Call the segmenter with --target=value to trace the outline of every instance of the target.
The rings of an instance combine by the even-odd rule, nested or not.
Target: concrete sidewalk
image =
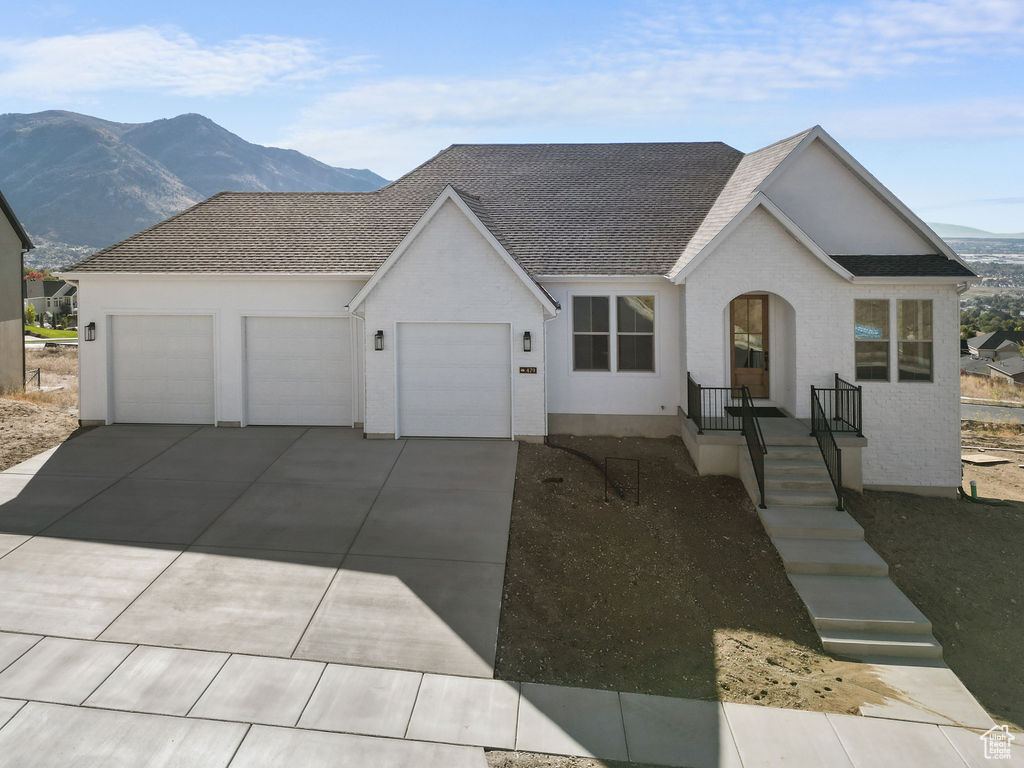
[[[148,764],[222,767],[296,765],[312,768],[332,766],[485,766],[483,748],[581,756],[675,766],[770,766],[875,768],[879,766],[956,767],[988,765],[980,733],[961,727],[465,677],[247,655],[0,632],[0,748],[7,765],[132,768]],[[1024,748],[1015,747],[1007,766],[1024,767]]]

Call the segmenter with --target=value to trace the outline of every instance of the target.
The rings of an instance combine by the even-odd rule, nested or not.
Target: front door
[[[769,398],[768,343],[768,295],[748,294],[736,298],[730,303],[732,367],[732,387],[747,386],[753,398]]]

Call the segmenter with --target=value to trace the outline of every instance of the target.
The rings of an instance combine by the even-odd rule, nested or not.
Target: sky
[[[334,166],[366,168],[394,179],[453,143],[511,142],[722,141],[748,152],[818,123],[926,221],[960,224],[997,232],[1024,232],[1024,0],[864,0],[860,2],[697,2],[520,0],[516,2],[333,2],[117,1],[5,3],[0,38],[0,113],[66,109],[120,122],[142,122],[193,111],[203,114],[249,141],[298,149]]]

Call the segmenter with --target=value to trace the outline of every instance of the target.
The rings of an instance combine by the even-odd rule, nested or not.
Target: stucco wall
[[[215,368],[215,409],[217,422],[242,422],[244,417],[244,373],[243,336],[244,318],[249,315],[308,316],[349,316],[345,306],[363,282],[318,276],[309,279],[249,277],[208,277],[124,276],[86,276],[81,279],[79,291],[79,325],[81,329],[90,322],[96,322],[98,336],[94,342],[80,342],[80,417],[88,422],[107,420],[108,316],[115,314],[204,314],[213,316]],[[359,391],[360,345],[354,345],[356,369],[353,373],[353,390]],[[356,421],[362,417],[357,408]]]
[[[602,281],[546,282],[545,287],[562,305],[562,313],[548,323],[548,408],[551,413],[655,415],[674,417],[681,401],[680,368],[680,288],[661,278],[633,280],[627,278],[620,281]],[[572,295],[609,296],[613,304],[617,295],[655,295],[655,372],[572,371]],[[614,326],[610,343],[615,346]]]
[[[24,352],[23,337],[21,287],[22,283],[21,264],[21,242],[7,218],[0,213],[0,391],[20,389],[23,384],[23,358]]]
[[[854,378],[854,298],[889,298],[892,333],[895,338],[895,302],[899,299],[933,299],[934,352],[934,382],[896,382],[896,340],[891,341],[890,368],[892,382],[858,382],[863,385],[864,433],[869,443],[863,454],[864,485],[939,486],[951,487],[960,484],[959,415],[959,305],[954,286],[852,284],[836,275],[787,233],[770,214],[758,209],[686,279],[685,323],[688,339],[685,366],[702,385],[727,385],[729,370],[727,307],[733,297],[750,292],[767,292],[777,295],[793,308],[792,375],[797,417],[809,417],[809,386],[829,386],[835,372],[852,382]],[[772,359],[776,368],[789,358],[776,352]]]
[[[815,141],[789,165],[765,189],[765,194],[825,251],[832,254],[912,254],[935,253],[935,248],[907,226],[901,218],[867,186],[845,166],[819,141]]]
[[[369,434],[387,435],[395,433],[395,325],[400,322],[434,321],[511,323],[512,328],[513,434],[531,436],[546,435],[544,316],[538,300],[453,202],[448,201],[438,210],[387,274],[380,280],[357,311],[365,317],[366,405],[365,431]],[[385,331],[385,350],[374,352],[372,335],[378,328]],[[522,352],[522,332],[531,331],[532,352]],[[537,374],[518,374],[519,366],[538,368]]]

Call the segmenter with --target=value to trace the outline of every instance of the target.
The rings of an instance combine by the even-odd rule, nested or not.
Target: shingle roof
[[[698,227],[743,154],[719,142],[698,143],[505,145],[454,145],[400,179],[374,193],[220,193],[178,215],[91,256],[72,268],[75,272],[373,272],[448,184],[452,185],[487,213],[487,226],[514,257],[533,274],[665,274]]]
[[[1013,376],[1024,374],[1024,358],[1020,357],[1013,357],[994,362],[990,362],[987,366],[1008,375]]]
[[[1024,332],[1000,330],[979,335],[968,339],[967,343],[970,348],[977,349],[996,349],[1007,341],[1017,344],[1024,344]]]
[[[673,276],[695,257],[751,200],[756,189],[767,177],[813,129],[810,129],[743,156],[710,210],[668,274]]]
[[[973,277],[974,273],[964,265],[941,254],[923,254],[919,255],[832,255],[832,259],[856,276],[870,276],[893,277],[907,276],[950,277]]]

